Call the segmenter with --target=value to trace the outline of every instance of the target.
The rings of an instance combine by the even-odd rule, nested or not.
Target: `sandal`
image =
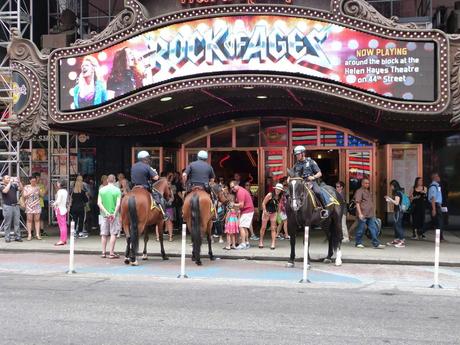
[[[175,241],[174,240],[173,237],[169,237],[168,241],[171,242]]]
[[[228,247],[223,247],[224,250],[230,250],[234,248]]]
[[[32,239],[31,235],[30,237],[29,235],[27,238],[27,241],[31,241]]]
[[[101,255],[101,258],[106,258],[107,257],[105,252],[104,251]]]
[[[275,247],[273,246],[270,247],[271,250],[275,250]]]
[[[263,245],[259,245],[258,247],[259,249],[263,249],[265,247]]]
[[[118,259],[120,256],[118,254],[114,253],[115,254],[110,254],[108,258],[111,259]]]
[[[60,241],[54,244],[56,246],[61,246],[66,245],[66,242],[62,242]]]

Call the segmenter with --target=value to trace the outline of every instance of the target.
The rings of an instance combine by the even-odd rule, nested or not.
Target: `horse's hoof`
[[[131,266],[138,266],[138,264],[139,266],[138,261],[133,261],[135,262],[131,262]]]
[[[194,261],[196,261],[195,257],[192,256],[191,260]]]
[[[311,265],[309,264],[307,264],[307,270],[310,270],[311,269]]]
[[[210,260],[213,261],[217,260],[216,259],[215,256],[210,256]]]
[[[148,256],[147,255],[143,255],[142,258],[143,262],[144,261],[148,260]]]
[[[165,256],[164,257],[163,255],[162,260],[165,260],[163,261],[169,260],[169,257]]]
[[[336,258],[335,265],[336,266],[342,266],[342,260],[337,260]]]
[[[199,261],[194,262],[196,263],[196,265],[200,266],[203,264],[201,263],[203,262]]]
[[[129,258],[125,257],[124,262],[124,263],[128,265],[130,262]]]
[[[328,258],[325,258],[323,261],[323,263],[329,264],[332,263],[332,260]]]
[[[295,266],[294,262],[288,262],[286,265],[287,268],[294,268]]]

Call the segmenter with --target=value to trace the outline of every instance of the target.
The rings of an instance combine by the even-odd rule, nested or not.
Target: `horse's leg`
[[[288,217],[288,231],[290,238],[290,245],[291,249],[290,253],[290,257],[288,261],[287,267],[294,267],[295,263],[295,253],[296,239],[297,225],[296,223],[292,221],[292,215]]]
[[[126,236],[126,244],[125,257],[124,262],[125,264],[129,264],[130,260],[129,258],[130,254],[130,236]]]
[[[333,248],[336,253],[336,257],[335,264],[337,266],[341,266],[342,264],[342,260],[341,243],[343,238],[342,225],[342,211],[341,209],[336,207],[336,215],[334,218],[334,226],[335,234],[333,244],[334,248]]]
[[[160,221],[160,223],[158,226],[159,237],[160,245],[160,249],[163,261],[164,260],[168,260],[169,258],[166,256],[164,248],[163,235],[164,227],[165,223],[164,221]]]
[[[147,229],[144,233],[144,246],[142,260],[148,260],[147,249],[147,244],[149,240],[149,237]]]
[[[211,221],[211,226],[208,225],[207,234],[208,248],[208,252],[210,260],[213,261],[215,260],[215,258],[212,251],[212,240],[211,235],[212,223]]]

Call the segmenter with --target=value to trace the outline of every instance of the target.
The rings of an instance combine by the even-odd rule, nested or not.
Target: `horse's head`
[[[171,190],[170,185],[167,178],[161,178],[156,182],[154,183],[153,188],[154,188],[163,195],[164,199],[169,200],[173,197],[172,191]]]
[[[225,192],[221,185],[217,184],[212,184],[211,186],[212,192],[216,195],[218,200],[223,204],[224,204],[228,203],[229,199],[228,198],[228,194],[226,193]]]
[[[289,189],[289,202],[290,206],[293,211],[297,211],[301,208],[305,201],[305,196],[306,194],[304,182],[302,178],[298,177],[293,177],[289,179],[288,187]]]

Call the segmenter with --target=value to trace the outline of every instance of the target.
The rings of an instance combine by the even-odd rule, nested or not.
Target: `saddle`
[[[320,185],[320,189],[323,196],[326,201],[326,203],[325,207],[329,207],[333,205],[335,205],[339,206],[340,204],[336,197],[331,194],[327,189]],[[305,182],[305,186],[309,197],[315,209],[316,208],[321,208],[321,202],[313,191],[310,184],[307,182]]]

